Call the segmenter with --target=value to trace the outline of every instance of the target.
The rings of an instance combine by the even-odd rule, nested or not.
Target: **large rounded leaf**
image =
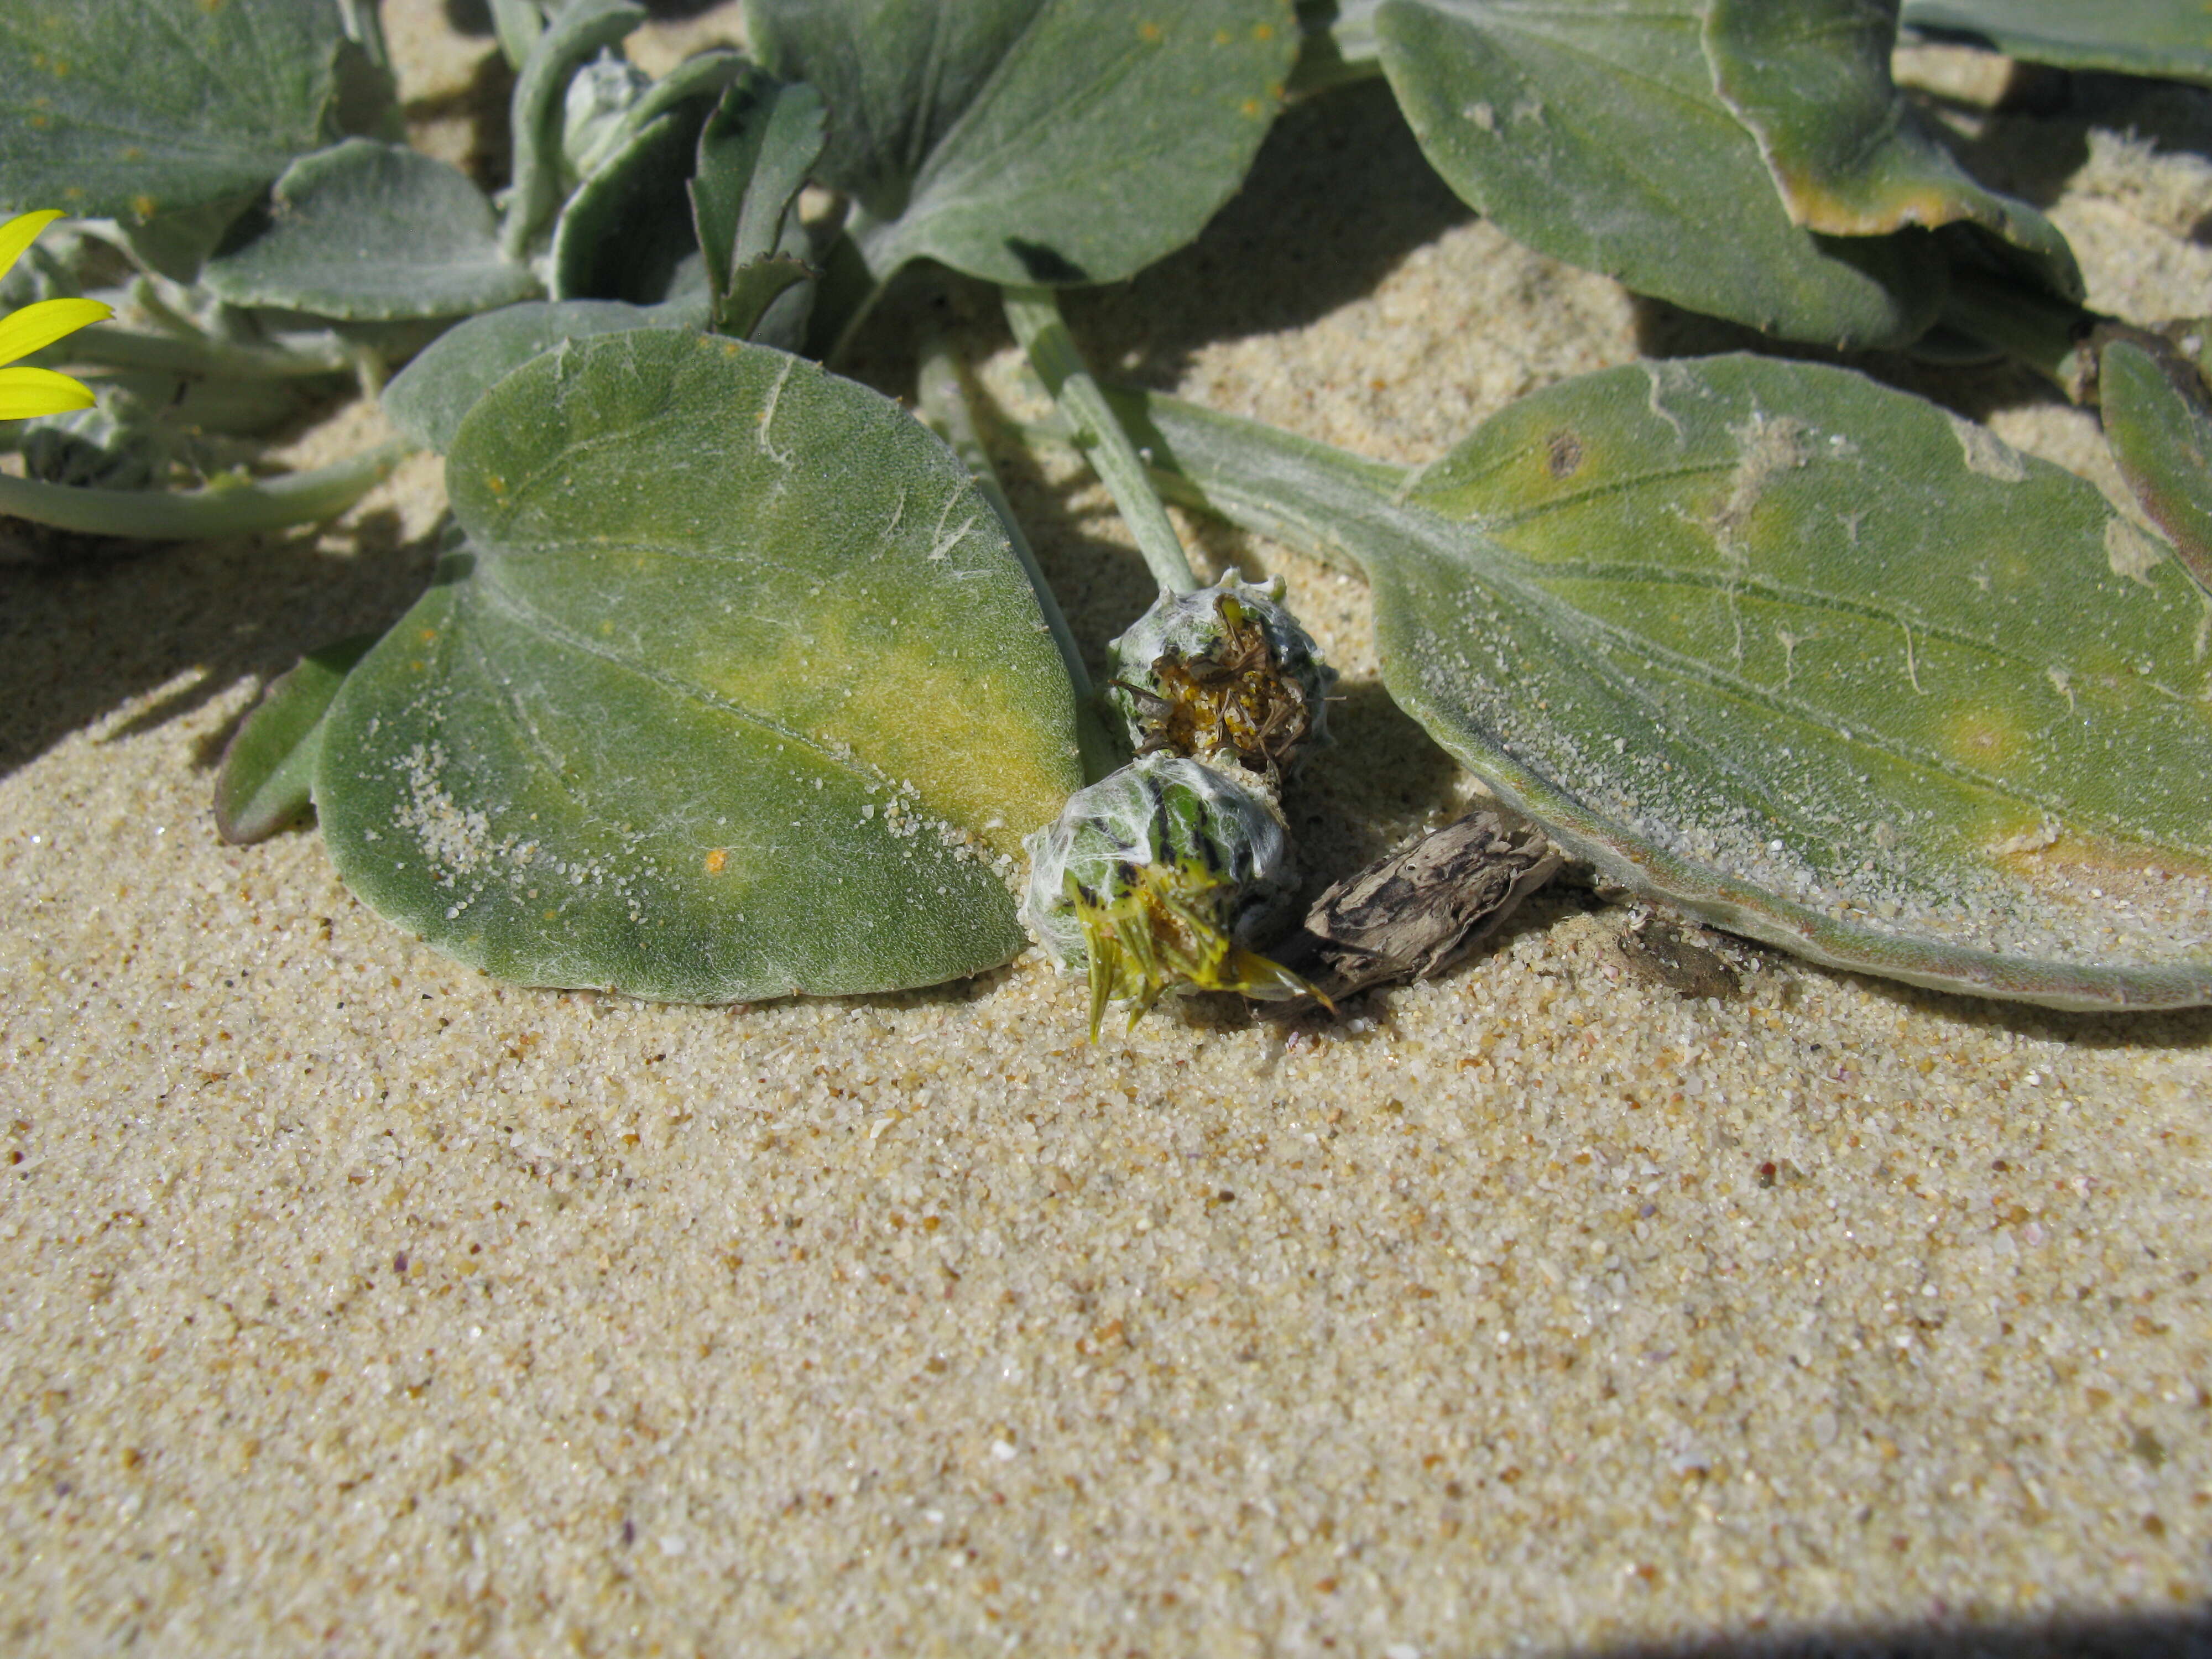
[[[648,307],[618,301],[527,301],[470,318],[441,335],[386,385],[381,398],[384,413],[402,434],[422,447],[442,453],[448,449],[466,413],[491,386],[528,360],[566,340],[652,327],[702,329],[707,319],[707,305],[702,301]]]
[[[9,0],[0,12],[0,214],[51,207],[80,216],[128,216],[143,220],[257,191],[298,155],[326,143],[342,33],[337,5],[305,0],[122,0],[93,8],[82,0]]]
[[[1425,155],[1457,193],[1528,246],[1680,304],[1796,338],[1856,346],[1906,344],[1932,324],[1943,300],[1946,260],[1935,241],[1918,230],[1877,238],[1823,236],[1790,222],[1754,139],[1717,96],[1701,46],[1701,7],[1686,0],[1616,0],[1604,6],[1565,6],[1539,0],[1387,0],[1376,16],[1383,67]]]
[[[464,315],[519,302],[538,293],[538,283],[527,267],[501,256],[491,203],[458,168],[403,146],[355,137],[297,160],[276,183],[273,215],[255,235],[207,262],[202,278],[211,291],[233,303],[278,307],[351,320],[384,320]]]
[[[995,965],[1022,946],[1006,885],[1024,834],[1050,820],[1078,785],[1072,692],[1035,599],[989,507],[951,453],[888,399],[773,349],[653,329],[579,340],[535,358],[491,390],[462,423],[447,460],[448,489],[468,541],[421,602],[350,676],[327,717],[314,795],[334,862],[364,900],[455,957],[528,984],[608,986],[645,996],[703,1001],[924,985]]]
[[[749,0],[751,36],[776,74],[817,85],[830,107],[831,135],[823,177],[861,202],[852,232],[878,278],[921,256],[1002,284],[1120,281],[1193,239],[1242,181],[1280,103],[1299,36],[1289,0],[1187,0],[1168,6],[1133,0]]]
[[[1439,463],[1413,476],[1158,398],[1149,404],[1155,452],[1194,479],[1211,504],[1255,527],[1363,566],[1375,586],[1378,640],[1390,691],[1441,743],[1615,882],[1818,960],[1930,985],[2074,1007],[2212,1002],[2212,674],[2203,598],[2179,568],[2083,479],[2007,448],[1984,429],[1842,369],[1741,356],[1631,366],[1569,381],[1509,407]]]

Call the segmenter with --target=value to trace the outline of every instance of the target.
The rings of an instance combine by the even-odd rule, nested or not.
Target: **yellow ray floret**
[[[0,320],[0,365],[10,365],[83,326],[112,317],[112,309],[103,302],[81,298],[60,298],[36,302]],[[0,419],[17,419],[90,407],[94,399],[89,388],[70,376],[33,367],[0,367]],[[4,276],[40,232],[62,215],[57,210],[18,216],[0,227],[0,278]]]

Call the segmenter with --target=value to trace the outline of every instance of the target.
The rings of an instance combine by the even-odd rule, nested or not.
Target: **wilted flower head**
[[[0,319],[0,365],[9,365],[85,325],[112,317],[112,308],[100,301],[69,296],[38,301]],[[19,419],[91,407],[94,400],[90,388],[70,376],[36,367],[0,367],[0,419]],[[3,277],[41,230],[63,215],[57,210],[20,215],[0,226],[0,277]]]
[[[1109,694],[1140,754],[1164,752],[1237,765],[1273,781],[1326,738],[1326,696],[1335,678],[1310,638],[1282,603],[1285,586],[1279,576],[1264,584],[1247,584],[1233,568],[1215,586],[1185,593],[1165,593],[1110,647],[1115,664]]]
[[[1181,988],[1234,991],[1271,1000],[1313,993],[1305,981],[1249,947],[1281,918],[1293,884],[1282,824],[1269,803],[1218,771],[1185,758],[1147,756],[1073,796],[1056,823],[1027,838],[1032,872],[1020,915],[1061,968],[1085,969],[1090,985],[1092,1039],[1109,1001],[1129,1001],[1132,1025],[1166,993]]]

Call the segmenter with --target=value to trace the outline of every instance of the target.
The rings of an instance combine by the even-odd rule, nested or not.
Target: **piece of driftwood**
[[[1297,932],[1273,954],[1334,999],[1390,981],[1433,976],[1457,963],[1497,929],[1527,896],[1549,880],[1563,862],[1560,853],[1535,825],[1487,810],[1478,811],[1336,883],[1314,902]]]

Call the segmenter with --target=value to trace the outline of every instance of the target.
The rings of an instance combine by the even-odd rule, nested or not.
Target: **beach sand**
[[[1528,904],[1492,951],[1439,980],[1358,1000],[1340,1024],[1207,1000],[1086,1043],[1083,994],[1033,953],[969,983],[904,994],[704,1009],[506,987],[431,952],[349,898],[311,830],[226,848],[210,823],[211,766],[259,684],[309,648],[397,617],[423,584],[442,497],[438,463],[422,457],[327,531],[1,570],[0,980],[0,1644],[15,1652],[1348,1654],[1896,1651],[1929,1654],[2204,1651],[2212,1557],[2212,1013],[2083,1017],[1925,993],[1723,942],[1737,988],[1689,999],[1641,972],[1618,945],[1629,912],[1563,883]],[[1295,110],[1204,241],[1128,286],[1071,301],[1070,319],[1101,369],[1395,461],[1424,461],[1518,395],[1591,368],[1743,338],[1524,251],[1456,204],[1372,85]],[[1461,770],[1382,694],[1362,586],[1260,540],[1184,520],[1208,568],[1279,574],[1344,678],[1338,741],[1290,804],[1316,881],[1455,816],[1470,796]],[[2100,303],[2141,320],[2203,308],[2212,251],[2191,237],[2203,161],[1961,106],[1984,162],[2048,185]],[[1101,490],[1062,458],[1001,451],[1009,490],[1092,650],[1147,602],[1151,585]],[[1922,377],[1877,364],[2112,487],[2094,420],[2013,371]],[[468,159],[467,88],[497,82],[428,0],[387,6],[428,148]],[[1038,407],[984,290],[950,284],[944,313],[1006,410]],[[907,372],[895,310],[860,343],[856,371],[895,392]],[[363,407],[303,439],[302,455],[343,453],[379,429]],[[1923,53],[1926,79],[2002,85],[1992,59]]]

